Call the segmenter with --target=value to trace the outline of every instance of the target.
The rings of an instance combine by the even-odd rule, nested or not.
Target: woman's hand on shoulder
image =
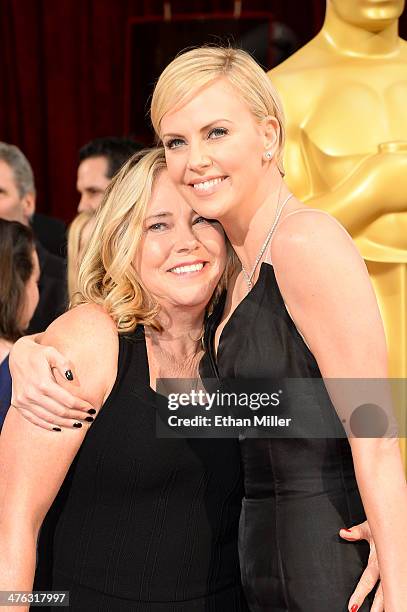
[[[347,232],[333,217],[321,211],[309,209],[302,209],[297,212],[289,214],[281,221],[271,246],[271,256],[277,280],[282,296],[298,329],[302,334],[315,357],[323,376],[335,378],[356,378],[385,377],[387,373],[387,352],[383,327],[374,291],[364,262]]]
[[[56,427],[61,428],[72,428],[74,422],[87,423],[86,418],[96,413],[101,404],[91,400],[78,387],[78,365],[83,368],[74,355],[78,352],[75,346],[80,346],[79,357],[80,362],[87,352],[91,351],[94,344],[110,338],[113,343],[112,335],[105,335],[107,330],[113,330],[114,342],[118,342],[113,322],[101,307],[94,305],[82,305],[66,313],[53,322],[46,332],[32,337],[24,337],[15,344],[10,355],[10,368],[13,379],[13,389],[12,404],[26,420],[47,430],[52,430]],[[96,371],[96,362],[99,355],[96,350],[94,365]]]

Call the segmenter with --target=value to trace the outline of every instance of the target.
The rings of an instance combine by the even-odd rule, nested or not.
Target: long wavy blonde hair
[[[159,331],[163,330],[158,318],[160,306],[143,284],[133,265],[143,232],[143,224],[155,181],[159,173],[166,168],[164,150],[162,146],[138,152],[128,161],[114,177],[109,185],[96,215],[96,224],[79,271],[78,290],[71,303],[71,307],[84,303],[94,303],[102,305],[115,322],[119,333],[131,333],[139,323],[151,327]],[[227,244],[228,258],[225,270],[207,307],[209,313],[216,300],[226,286],[236,261],[232,248]]]

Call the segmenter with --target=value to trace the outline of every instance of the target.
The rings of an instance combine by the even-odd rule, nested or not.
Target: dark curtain
[[[165,2],[156,0],[0,0],[0,140],[15,144],[23,150],[32,164],[35,174],[38,194],[37,210],[70,221],[75,214],[78,197],[75,188],[78,149],[87,141],[97,136],[124,135],[126,29],[129,19],[136,16],[163,16]],[[321,27],[326,0],[242,0],[242,10],[273,10],[273,16],[293,28],[302,44],[310,39]],[[233,11],[235,4],[232,0],[176,0],[171,2],[172,13]]]
[[[128,3],[105,0],[1,0],[0,35],[0,93],[1,101],[0,124],[0,139],[18,145],[24,152],[32,164],[35,173],[38,195],[37,209],[67,220],[71,219],[76,208],[77,198],[75,186],[78,148],[96,135],[122,134],[122,91],[124,51],[122,42]]]

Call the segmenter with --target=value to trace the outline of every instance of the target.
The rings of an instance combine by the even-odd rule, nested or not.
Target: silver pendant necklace
[[[248,287],[248,294],[254,286],[252,280],[258,265],[270,241],[274,231],[276,227],[282,212],[285,205],[288,201],[294,194],[289,194],[280,207],[276,209],[276,213],[272,225],[260,250],[256,258],[252,269],[250,275],[245,268],[242,263],[242,270],[246,283]]]

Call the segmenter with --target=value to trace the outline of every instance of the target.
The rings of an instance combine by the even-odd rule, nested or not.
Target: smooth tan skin
[[[111,179],[107,177],[108,167],[107,157],[101,156],[87,158],[79,164],[77,174],[77,182],[76,186],[80,196],[80,201],[78,207],[78,212],[88,211],[89,212],[96,211],[102,201],[105,190],[109,184]]]
[[[164,116],[161,126],[169,173],[194,209],[201,215],[220,220],[242,264],[250,270],[275,215],[278,199],[280,203],[288,192],[273,158],[269,163],[263,159],[264,150],[276,151],[276,123],[268,117],[259,125],[246,105],[224,80],[220,79],[201,90],[183,106]],[[387,351],[383,327],[374,293],[364,264],[350,238],[339,224],[327,214],[317,210],[307,209],[294,198],[285,209],[266,258],[271,259],[282,295],[297,327],[314,354],[324,378],[356,377],[369,378],[385,378],[387,374]],[[407,490],[397,439],[364,439],[350,438],[350,442],[358,484],[377,548],[383,583],[387,612],[400,612],[407,601],[405,578],[407,574]],[[230,288],[222,326],[248,291],[241,272]],[[210,192],[203,193],[194,189],[190,182],[216,177],[225,179]],[[349,611],[355,603],[361,604],[354,594],[349,601]],[[381,602],[376,600],[376,610],[383,610]]]
[[[287,141],[285,149],[285,165],[288,185],[295,195],[311,207],[325,210],[333,215],[348,229],[367,265],[376,293],[384,323],[389,353],[390,376],[398,378],[407,378],[407,297],[405,289],[407,280],[407,122],[405,109],[407,102],[407,43],[398,36],[398,19],[404,8],[404,0],[389,0],[383,3],[372,0],[328,0],[324,25],[318,35],[269,74],[282,99],[287,121]],[[401,422],[407,424],[407,408],[400,413]],[[407,448],[403,439],[405,463],[407,468]]]
[[[148,220],[140,246],[142,256],[134,265],[148,288],[159,293],[158,301],[162,307],[160,318],[166,330],[161,334],[150,330],[145,331],[151,384],[155,388],[156,378],[173,372],[174,363],[182,364],[176,374],[190,378],[196,375],[196,362],[191,361],[190,369],[184,370],[185,355],[199,351],[199,335],[202,328],[204,312],[226,264],[226,252],[224,234],[219,225],[201,221],[175,189],[165,171],[158,177],[147,215],[167,211],[167,216]],[[87,428],[65,430],[59,434],[34,426],[15,409],[9,408],[0,440],[0,590],[31,590],[35,568],[35,551],[38,531],[86,434]],[[42,343],[67,356],[73,364],[74,381],[69,382],[56,371],[56,380],[61,387],[97,406],[102,405],[112,389],[117,372],[118,336],[114,322],[100,306],[88,304],[79,306],[59,317],[47,330],[41,339]],[[195,260],[207,262],[201,272],[186,275],[181,279],[172,279],[175,273],[168,271],[172,268]],[[166,352],[171,354],[171,366],[158,358]],[[185,289],[180,290],[179,283],[184,283]]]

